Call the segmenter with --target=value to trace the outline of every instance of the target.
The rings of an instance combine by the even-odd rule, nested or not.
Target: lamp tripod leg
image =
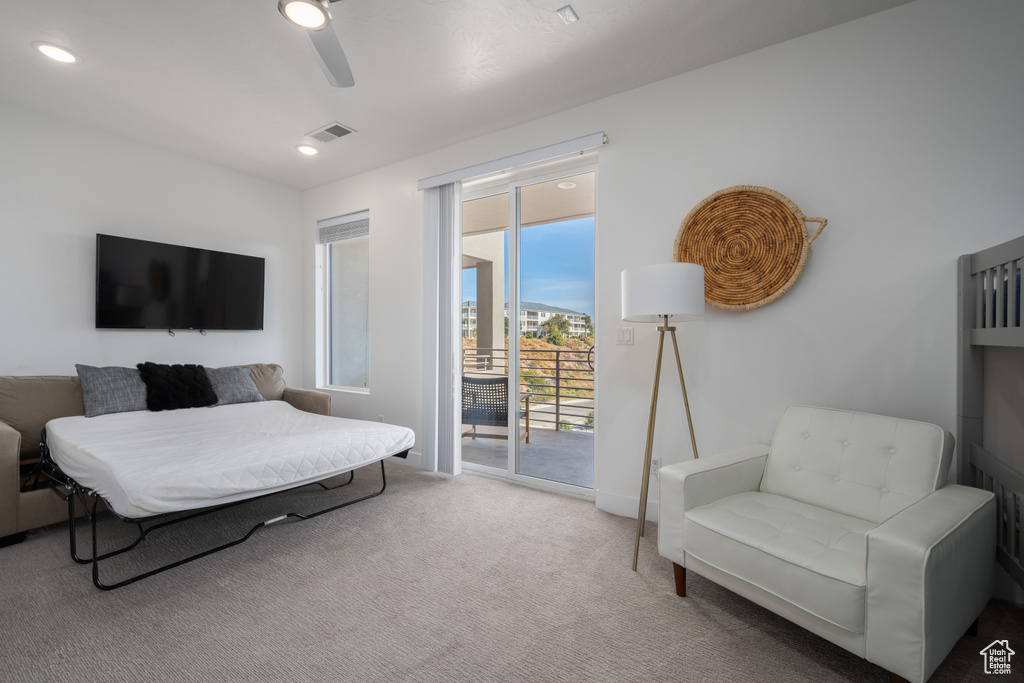
[[[638,559],[640,537],[644,535],[644,531],[653,445],[654,431],[664,343],[664,336],[665,328],[661,327],[659,331],[659,339],[655,372],[650,409],[641,486],[641,493],[638,514],[638,522],[632,569],[636,571]]]
[[[676,362],[683,395],[684,403],[694,457],[694,459],[698,459],[698,453],[696,444],[694,431],[682,368],[680,358],[675,329],[673,328],[671,332]]]

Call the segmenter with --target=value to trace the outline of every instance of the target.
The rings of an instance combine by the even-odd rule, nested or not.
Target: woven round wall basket
[[[768,188],[755,186],[734,186],[714,193],[696,205],[682,222],[673,247],[674,261],[701,264],[705,270],[706,304],[719,309],[740,311],[758,308],[774,301],[791,288],[804,269],[811,245],[828,223],[825,218],[807,218],[794,203],[781,194]],[[809,237],[807,222],[821,224]]]

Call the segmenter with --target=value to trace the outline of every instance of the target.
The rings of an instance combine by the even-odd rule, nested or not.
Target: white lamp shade
[[[631,322],[661,322],[666,316],[677,321],[683,321],[703,318],[705,307],[705,289],[704,268],[696,264],[674,262],[633,267],[622,271],[621,277],[622,299],[622,319]]]

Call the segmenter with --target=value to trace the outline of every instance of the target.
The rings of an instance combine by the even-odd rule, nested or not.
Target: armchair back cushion
[[[760,488],[761,492],[783,496],[845,515],[880,523],[944,485],[950,465],[954,441],[949,433],[932,424],[839,410],[791,405],[780,420],[768,457]]]

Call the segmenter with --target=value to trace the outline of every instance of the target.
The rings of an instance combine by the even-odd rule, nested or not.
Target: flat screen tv
[[[97,234],[96,255],[96,328],[231,330],[262,330],[264,322],[264,286],[265,258],[248,256],[101,234]]]

